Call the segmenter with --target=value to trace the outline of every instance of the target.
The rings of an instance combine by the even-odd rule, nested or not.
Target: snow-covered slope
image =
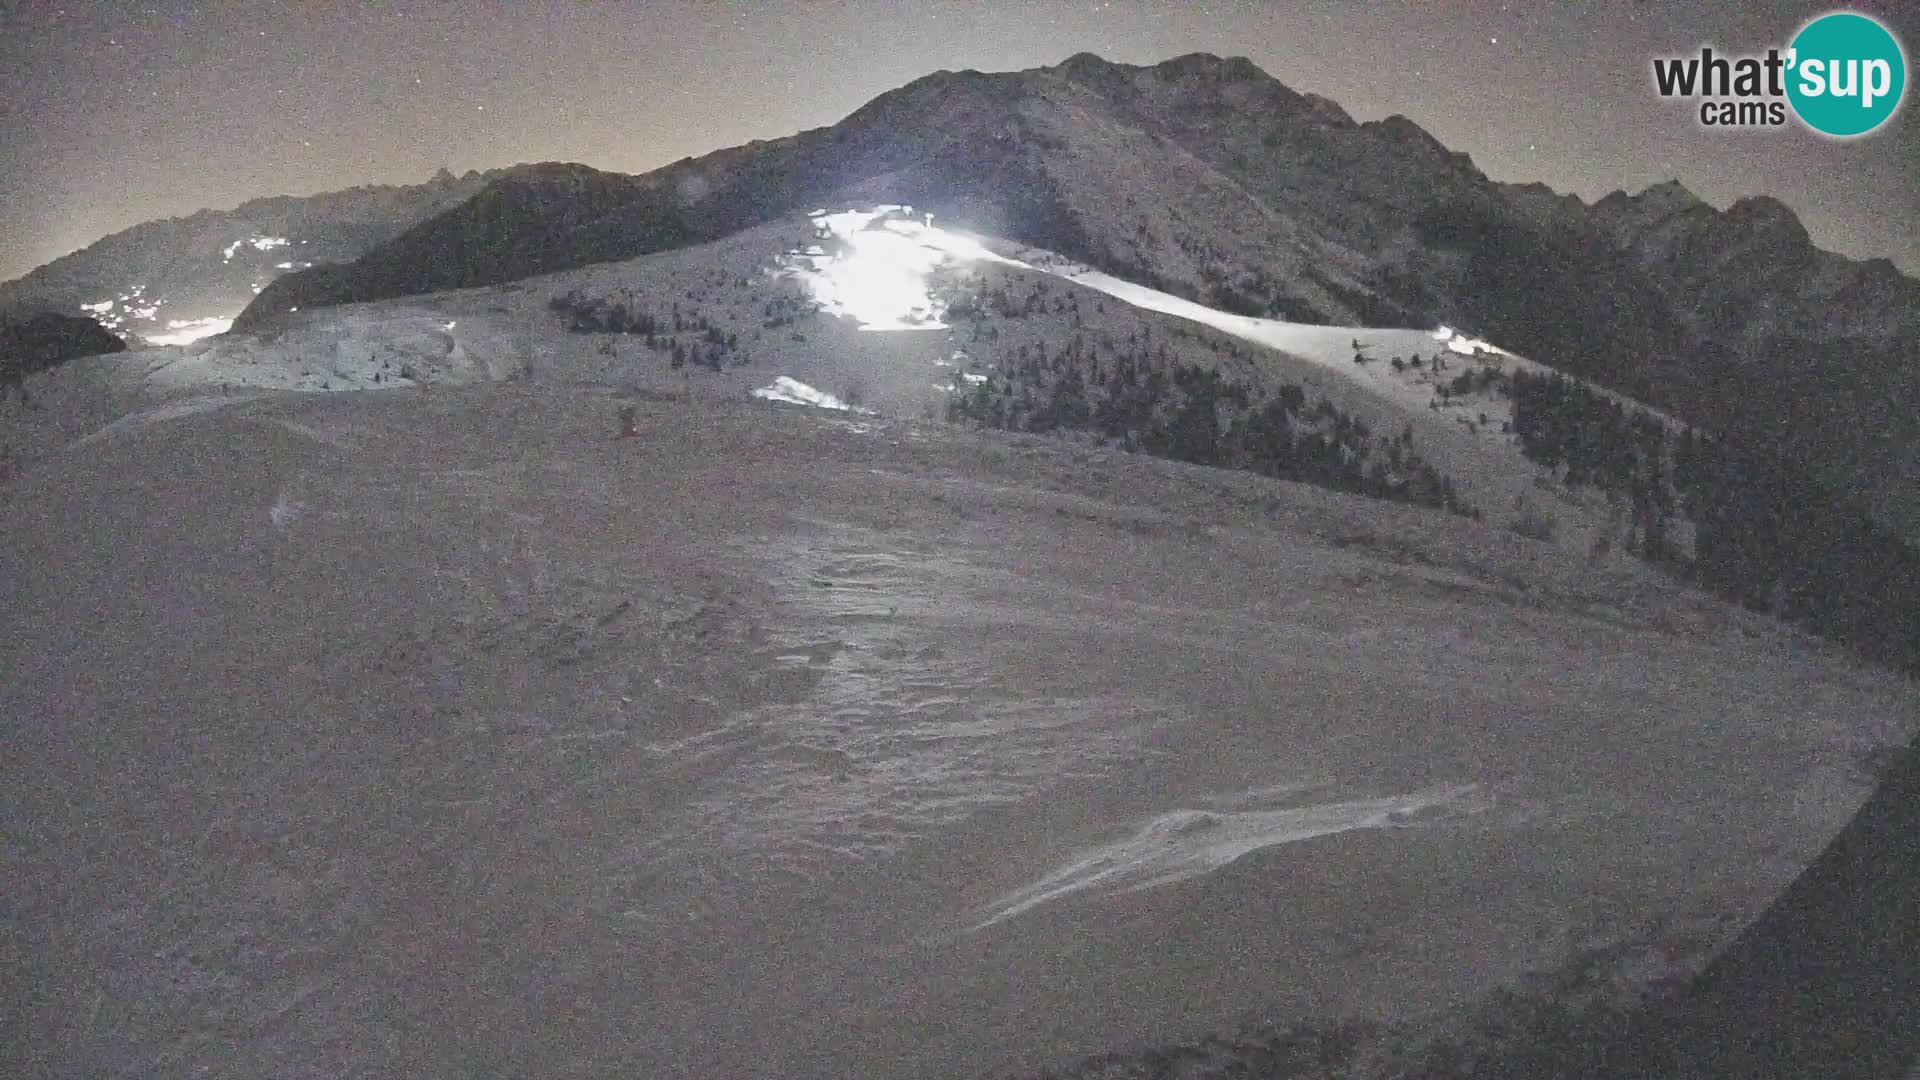
[[[1260,391],[1294,383],[1382,433],[1411,433],[1413,449],[1435,464],[1490,521],[1504,524],[1524,505],[1556,519],[1556,542],[1582,553],[1620,523],[1604,499],[1566,491],[1524,460],[1510,429],[1511,402],[1493,389],[1453,395],[1439,390],[1464,371],[1540,370],[1537,364],[1448,328],[1391,329],[1319,326],[1236,315],[1095,271],[1055,253],[947,229],[920,212],[886,206],[794,217],[707,245],[488,288],[289,314],[267,329],[135,352],[74,371],[75,378],[106,381],[117,395],[171,403],[184,396],[279,389],[343,391],[507,378],[616,384],[665,395],[831,401],[903,416],[939,416],[949,400],[1029,346],[1059,353],[1072,341],[1155,340],[1172,361],[1212,367]],[[1042,289],[1049,280],[1061,291],[1037,310],[948,318],[946,306],[964,294]],[[582,317],[621,320],[622,332],[567,332]],[[21,413],[16,438],[31,439],[35,417]],[[640,318],[653,319],[653,334],[638,331]]]
[[[1911,730],[1914,688],[1632,566],[1597,567],[1479,522],[1067,442],[742,400],[718,401],[523,380],[394,392],[270,394],[115,432],[38,462],[0,494],[0,872],[7,969],[33,993],[0,1017],[0,1071],[12,1075],[916,1076],[1029,1068],[1140,1042],[1187,1039],[1234,1023],[1423,1014],[1656,927],[1684,966],[1767,903],[1861,802],[1875,753]],[[478,310],[517,298],[483,293],[441,300]]]
[[[1437,394],[1459,372],[1536,366],[1458,329],[1327,327],[1234,315],[1088,269],[1051,251],[953,231],[908,208],[819,208],[705,245],[485,288],[292,313],[259,330],[78,361],[28,378],[33,404],[0,403],[3,436],[29,460],[0,490],[0,630],[15,677],[0,681],[0,796],[10,925],[43,992],[0,1041],[68,1071],[427,1073],[914,1076],[965,1060],[985,1071],[1061,1061],[1130,1041],[1190,1038],[1246,1018],[1407,1017],[1464,1001],[1598,945],[1660,936],[1687,966],[1765,904],[1858,806],[1886,749],[1912,733],[1913,688],[1755,615],[1712,602],[1627,559],[1588,557],[1609,512],[1551,484],[1518,454],[1497,394]],[[1267,393],[1287,384],[1409,444],[1454,479],[1483,521],[1121,452],[1087,432],[1040,439],[927,421],[1043,347],[1051,363],[1148,354]],[[1511,499],[1529,499],[1561,518],[1557,546],[1506,529]]]
[[[1112,275],[1232,312],[1319,323],[1382,326],[1472,325],[1516,352],[1596,380],[1715,429],[1786,450],[1815,466],[1833,488],[1866,487],[1881,519],[1920,535],[1920,384],[1909,361],[1920,347],[1920,286],[1883,261],[1859,263],[1813,249],[1792,213],[1770,200],[1745,200],[1723,213],[1701,205],[1670,216],[1663,207],[1684,202],[1662,187],[1589,205],[1538,187],[1497,184],[1403,116],[1359,124],[1333,103],[1286,87],[1244,59],[1192,54],[1149,66],[1115,64],[1085,53],[1052,67],[1005,73],[938,72],[882,95],[831,127],[724,150],[635,177],[564,165],[535,166],[358,259],[349,271],[319,268],[274,281],[242,317],[243,326],[285,311],[494,283],[718,239],[820,205],[910,203],[973,230],[1057,251]]]
[[[1417,445],[1468,493],[1474,505],[1502,511],[1534,502],[1548,506],[1562,529],[1555,537],[1572,550],[1591,551],[1598,539],[1616,540],[1620,524],[1617,509],[1594,497],[1579,494],[1553,482],[1551,471],[1530,465],[1520,453],[1511,396],[1488,388],[1456,393],[1442,390],[1464,373],[1562,374],[1446,325],[1432,330],[1329,326],[1234,315],[1028,249],[1033,265],[1135,306],[1205,325],[1268,350],[1262,364],[1277,379],[1302,379],[1301,362],[1318,366],[1323,376],[1303,378],[1345,408],[1382,428],[1404,424],[1418,433]],[[1589,389],[1677,430],[1684,426],[1671,415],[1576,378]]]

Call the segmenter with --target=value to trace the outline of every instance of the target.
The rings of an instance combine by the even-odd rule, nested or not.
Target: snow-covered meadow
[[[549,1074],[905,1076],[1027,1068],[1141,1042],[1194,1037],[1240,1020],[1412,1015],[1450,1006],[1602,943],[1751,916],[1865,797],[1876,753],[1907,733],[1919,702],[1910,686],[1630,566],[1599,567],[1475,522],[1037,437],[999,437],[914,421],[524,381],[403,392],[246,396],[76,445],[24,472],[0,503],[0,627],[13,677],[0,682],[9,923],[33,997],[7,1042],[64,1071],[158,1075]],[[636,410],[638,436],[618,436],[620,409]]]
[[[1494,514],[1521,493],[1598,522],[1604,513],[1542,483],[1502,431],[1498,399],[1436,401],[1434,383],[1467,366],[1528,363],[1449,328],[1317,327],[1229,315],[1003,243],[956,235],[903,208],[783,221],[712,245],[495,287],[306,313],[264,330],[80,361],[27,380],[36,405],[6,404],[6,435],[34,452],[0,499],[0,632],[14,677],[0,681],[6,913],[36,995],[3,1040],[64,1071],[174,1075],[531,1074],[913,1076],[1028,1068],[1135,1043],[1194,1037],[1240,1020],[1414,1015],[1448,1008],[1589,949],[1663,928],[1724,928],[1758,911],[1852,813],[1920,705],[1911,686],[1632,563],[1523,539],[1501,527],[1063,440],[975,433],[924,418],[1016,341],[1154,332],[1195,361],[1302,383],[1386,431],[1400,427]],[[1078,305],[984,331],[945,306],[967,276],[1061,290]],[[668,333],[568,332],[565,297],[649,313]],[[670,335],[725,353],[717,370],[671,362]]]

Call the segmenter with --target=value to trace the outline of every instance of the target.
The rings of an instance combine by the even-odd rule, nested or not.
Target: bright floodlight
[[[812,245],[790,257],[791,272],[804,281],[818,302],[830,313],[854,318],[864,330],[942,329],[945,304],[930,292],[927,281],[934,271],[951,263],[981,260],[1005,261],[972,240],[930,227],[930,215],[924,222],[907,216],[912,208],[888,205],[870,211],[818,212],[810,216],[828,246]]]

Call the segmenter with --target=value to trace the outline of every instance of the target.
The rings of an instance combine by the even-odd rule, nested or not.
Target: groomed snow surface
[[[37,461],[0,501],[0,579],[34,591],[0,607],[18,678],[0,680],[11,903],[39,995],[9,1044],[74,1071],[213,1075],[921,1075],[1034,1067],[1124,1044],[1195,1036],[1241,1018],[1407,1014],[1471,996],[1657,921],[1752,915],[1847,819],[1872,782],[1857,763],[1908,734],[1914,692],[1630,565],[1597,566],[1482,525],[1239,475],[870,415],[855,392],[977,381],[978,346],[944,323],[942,280],[971,267],[1045,274],[1248,341],[1289,380],[1304,366],[1423,427],[1418,445],[1489,485],[1533,486],[1487,401],[1440,413],[1431,370],[1393,371],[1387,357],[1446,353],[1462,365],[1527,363],[1451,328],[1338,329],[1232,316],[1026,250],[1003,256],[904,207],[811,215],[812,243],[782,254],[757,237],[505,287],[297,314],[275,329],[107,356],[35,377],[36,397],[98,384],[139,407]],[[752,363],[718,373],[676,371],[632,336],[565,333],[546,301],[583,284],[663,313],[672,302],[732,317]],[[771,299],[744,281],[777,282],[823,306],[820,318],[762,326]],[[69,629],[80,612],[111,613],[83,657]],[[639,409],[638,437],[616,438],[619,407]],[[269,392],[416,389],[427,393],[288,396]]]
[[[400,394],[242,396],[81,444],[22,473],[0,500],[0,625],[12,677],[0,681],[7,932],[18,977],[36,992],[6,1019],[0,1071],[70,1075],[928,1076],[1006,1074],[1125,1046],[1197,1037],[1240,1021],[1413,1014],[1463,1000],[1664,920],[1751,916],[1824,845],[1873,782],[1859,762],[1908,733],[1920,699],[1902,680],[1839,662],[1757,617],[1442,515],[1048,440],[1013,438],[748,402],[645,398],[521,381]],[[637,410],[637,437],[617,437],[620,409]]]

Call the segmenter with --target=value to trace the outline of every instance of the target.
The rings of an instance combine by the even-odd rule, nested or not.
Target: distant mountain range
[[[127,337],[160,338],[207,320],[225,325],[271,281],[293,269],[352,261],[418,223],[457,206],[509,171],[471,172],[459,178],[444,170],[425,183],[407,186],[366,186],[305,197],[279,196],[253,200],[229,211],[204,210],[189,216],[151,221],[117,233],[0,286],[0,312],[89,314],[108,328]]]
[[[0,289],[0,302],[50,298],[70,312],[129,276],[167,282],[169,308],[155,322],[253,297],[236,326],[257,327],[288,311],[495,283],[707,241],[816,206],[905,202],[954,224],[1048,248],[1121,277],[1232,311],[1323,323],[1392,326],[1462,325],[1509,348],[1716,428],[1789,449],[1837,483],[1890,496],[1893,516],[1910,535],[1920,532],[1920,503],[1905,496],[1920,475],[1920,375],[1920,284],[1883,260],[1856,261],[1816,249],[1791,210],[1771,198],[1744,199],[1722,213],[1673,183],[1588,204],[1537,185],[1498,184],[1403,116],[1359,124],[1332,101],[1292,91],[1245,59],[1193,54],[1150,66],[1120,65],[1083,52],[1054,67],[1009,73],[939,72],[882,95],[835,125],[685,160],[636,177],[557,162],[305,200],[279,199],[129,230]],[[221,261],[225,246],[260,235],[305,240],[296,253],[240,247],[237,266]]]

